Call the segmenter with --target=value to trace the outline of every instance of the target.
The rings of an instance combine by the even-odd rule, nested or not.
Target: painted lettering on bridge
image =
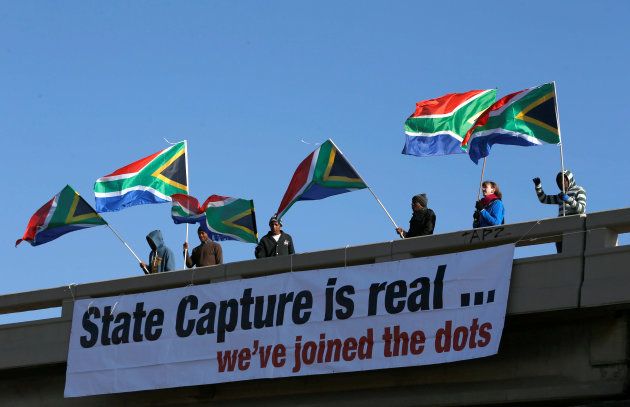
[[[511,235],[511,233],[504,233],[505,229],[504,227],[497,227],[493,228],[474,229],[469,231],[465,231],[461,236],[469,239],[468,243],[471,244],[471,243],[495,239],[501,237],[505,237]]]

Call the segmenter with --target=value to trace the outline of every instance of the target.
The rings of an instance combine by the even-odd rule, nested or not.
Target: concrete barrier
[[[287,257],[243,261],[217,266],[64,287],[0,296],[0,314],[62,306],[62,317],[0,326],[0,405],[64,405],[93,406],[109,404],[154,405],[214,404],[219,405],[271,404],[276,405],[316,405],[330,403],[338,405],[470,405],[524,403],[587,403],[610,399],[628,401],[628,310],[630,306],[630,246],[617,246],[617,234],[630,232],[630,212],[629,208],[578,216],[543,220],[301,254]],[[563,253],[514,259],[507,320],[499,355],[492,357],[449,364],[319,376],[250,381],[63,400],[65,365],[73,300],[141,292],[288,272],[363,264],[471,250],[508,243],[525,246],[563,241]]]

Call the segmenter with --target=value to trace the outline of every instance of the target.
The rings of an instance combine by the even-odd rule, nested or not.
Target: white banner
[[[115,297],[75,301],[67,366],[65,396],[69,397],[196,385],[253,379],[335,373],[443,363],[488,356],[497,353],[504,324],[514,249],[514,244],[479,250],[429,257],[349,267],[306,271]]]

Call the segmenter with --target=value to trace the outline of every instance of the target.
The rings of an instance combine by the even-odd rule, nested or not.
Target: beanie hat
[[[415,195],[412,199],[412,203],[418,203],[422,206],[426,208],[428,203],[428,199],[425,193],[421,193],[423,194]]]
[[[271,217],[269,221],[269,225],[273,225],[272,224],[277,222],[281,227],[282,225],[282,223],[280,219],[275,215]]]

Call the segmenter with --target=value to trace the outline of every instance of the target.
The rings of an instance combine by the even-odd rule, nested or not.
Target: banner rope
[[[540,224],[540,220],[539,220],[528,230],[527,231],[523,236],[514,243],[515,245],[519,242],[523,240],[536,226]]]
[[[560,234],[548,235],[543,236],[538,238],[532,238],[524,239],[525,234],[521,239],[520,239],[515,242],[515,244],[521,241],[526,241],[533,242],[538,240],[550,238],[555,237],[559,237],[572,235],[586,233],[590,232],[594,230],[598,230],[607,229],[605,228],[592,228],[594,229],[589,229],[581,231],[569,232]],[[528,232],[526,234],[530,232],[528,230]]]
[[[69,288],[70,293],[73,303],[77,300],[75,300],[75,295],[73,291],[73,287],[77,286],[77,284],[76,283],[72,283],[68,285],[68,290]]]

